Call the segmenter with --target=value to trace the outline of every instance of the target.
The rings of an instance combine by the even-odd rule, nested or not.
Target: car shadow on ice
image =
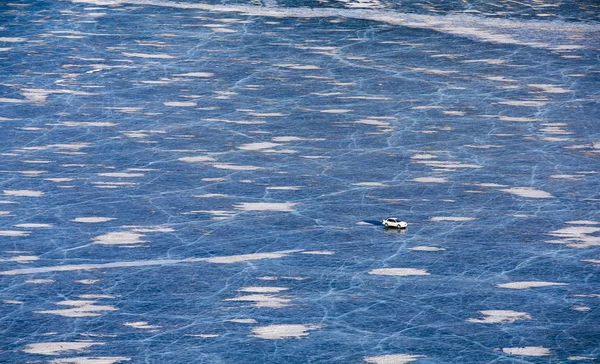
[[[364,220],[361,222],[368,224],[380,226],[382,226],[382,225],[381,221],[375,220]]]

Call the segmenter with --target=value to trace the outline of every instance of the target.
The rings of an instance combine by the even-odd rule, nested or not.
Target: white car
[[[404,221],[400,221],[396,218],[389,218],[387,219],[382,221],[383,225],[387,228],[394,228],[403,229],[407,228],[408,223]]]

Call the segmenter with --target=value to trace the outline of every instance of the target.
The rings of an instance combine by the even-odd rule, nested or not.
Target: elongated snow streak
[[[518,44],[538,48],[563,50],[568,49],[578,49],[583,46],[563,43],[570,42],[569,35],[575,34],[600,32],[600,26],[595,24],[573,23],[537,20],[529,21],[480,17],[464,14],[454,14],[441,16],[405,13],[389,10],[325,8],[257,6],[247,5],[223,5],[177,2],[165,0],[70,0],[74,3],[82,3],[111,6],[124,5],[141,5],[222,12],[235,12],[250,16],[309,18],[341,17],[373,21],[414,28],[429,29],[451,34],[499,44]],[[528,38],[524,39],[519,39],[512,37],[518,33],[522,33],[523,29],[527,30]],[[548,37],[550,33],[553,38]]]
[[[184,263],[190,263],[205,262],[217,264],[232,264],[242,262],[264,259],[275,259],[285,257],[292,253],[300,252],[302,250],[288,250],[266,253],[262,253],[228,256],[203,258],[166,259],[131,261],[91,264],[65,265],[18,269],[6,271],[0,271],[0,275],[18,275],[44,273],[88,270],[97,269],[155,266],[164,265],[168,265]]]

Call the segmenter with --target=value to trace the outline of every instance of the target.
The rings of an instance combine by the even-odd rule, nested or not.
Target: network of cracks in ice
[[[598,118],[600,26],[594,1],[394,2],[381,0],[255,1],[67,0],[55,2],[14,2],[0,6],[0,282],[0,362],[11,363],[377,363],[594,362],[599,359],[600,245],[600,130]],[[381,222],[388,217],[408,221],[408,229],[385,229]]]

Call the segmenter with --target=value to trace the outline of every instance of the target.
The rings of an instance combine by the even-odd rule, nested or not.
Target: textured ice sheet
[[[600,29],[595,1],[432,1],[330,0],[324,1],[266,0],[256,1],[67,0],[3,3],[0,7],[0,183],[0,363],[44,362],[57,363],[449,363],[594,361],[599,359],[600,195],[598,104]],[[408,230],[384,229],[380,221],[393,216],[408,222]]]

